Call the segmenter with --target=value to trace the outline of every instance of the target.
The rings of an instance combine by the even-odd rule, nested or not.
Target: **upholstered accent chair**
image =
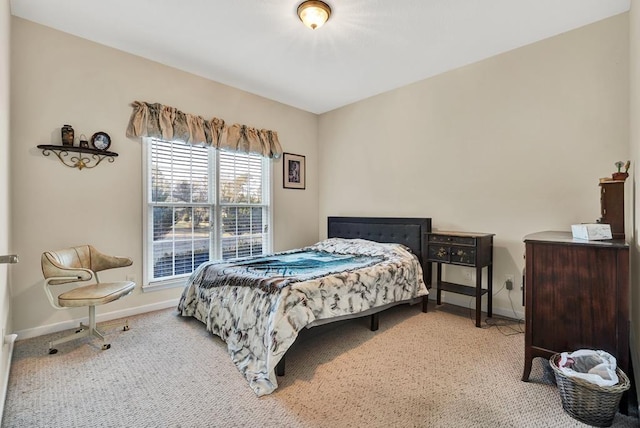
[[[132,262],[131,258],[110,256],[100,252],[90,245],[84,245],[60,250],[43,252],[41,259],[42,271],[45,279],[44,284],[44,290],[52,306],[58,309],[67,309],[75,307],[89,307],[89,326],[80,322],[80,327],[75,334],[53,341],[49,342],[49,354],[57,353],[56,345],[84,337],[95,336],[103,341],[102,350],[110,349],[110,344],[106,342],[105,335],[96,328],[96,320],[95,311],[97,305],[102,305],[114,301],[131,293],[135,287],[135,283],[131,281],[108,282],[104,283],[99,281],[98,272],[108,269],[130,266]],[[90,284],[76,287],[55,296],[52,292],[52,288],[65,284],[88,281],[96,281]],[[128,323],[125,322],[124,331],[129,330]]]

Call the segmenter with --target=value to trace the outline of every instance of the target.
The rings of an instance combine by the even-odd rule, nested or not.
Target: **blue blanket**
[[[366,256],[334,253],[310,250],[302,250],[295,252],[290,252],[226,262],[212,263],[203,268],[201,272],[201,288],[217,287],[227,285],[255,287],[267,292],[274,292],[292,283],[317,278],[331,274],[367,267],[382,261],[384,257],[378,256]]]

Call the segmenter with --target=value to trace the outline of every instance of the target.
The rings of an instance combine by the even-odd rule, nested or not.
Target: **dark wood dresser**
[[[549,359],[554,353],[584,349],[604,350],[615,356],[621,370],[629,374],[629,248],[625,240],[590,241],[573,239],[571,232],[542,232],[527,235],[524,239],[526,249],[525,300],[525,359],[522,381],[528,381],[534,357]]]

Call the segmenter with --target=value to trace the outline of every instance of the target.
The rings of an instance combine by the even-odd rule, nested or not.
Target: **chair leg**
[[[128,319],[124,319],[124,324],[122,328],[122,331],[129,331],[130,329],[129,322],[128,324]],[[122,321],[118,319],[118,320],[111,321],[109,322],[105,322],[104,325],[108,325],[109,326],[121,323]]]
[[[54,354],[58,352],[55,346],[69,341],[78,339],[89,336],[90,332],[89,328],[81,323],[79,329],[73,334],[54,341],[49,341],[49,354]]]
[[[106,343],[105,334],[97,329],[96,323],[95,310],[95,306],[89,306],[89,328],[90,334],[102,340],[103,342],[102,349],[105,350],[110,348],[110,344]]]
[[[95,306],[89,306],[89,325],[86,325],[80,322],[80,328],[73,334],[57,340],[49,342],[49,354],[54,354],[58,352],[55,346],[69,341],[91,336],[98,338],[103,341],[102,349],[105,350],[110,348],[110,344],[106,342],[104,333],[97,329],[96,323]],[[128,323],[127,325],[127,331],[128,329]]]

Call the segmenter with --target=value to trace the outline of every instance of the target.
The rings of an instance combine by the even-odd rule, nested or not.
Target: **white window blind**
[[[216,150],[184,143],[148,139],[146,183],[147,187],[145,257],[145,284],[184,277],[192,272],[205,261],[263,254],[270,251],[269,229],[270,213],[270,165],[268,159],[258,155]]]

